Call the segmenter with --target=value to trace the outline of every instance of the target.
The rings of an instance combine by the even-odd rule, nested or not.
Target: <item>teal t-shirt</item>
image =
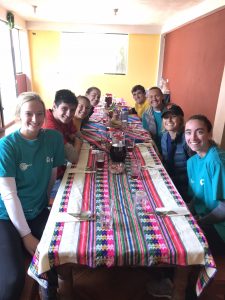
[[[206,155],[202,158],[197,154],[191,157],[187,162],[187,169],[189,181],[189,188],[193,198],[194,196],[194,204],[195,210],[198,215],[202,217],[210,213],[214,208],[218,206],[219,201],[225,201],[225,151],[222,150],[215,146],[212,146],[208,151]],[[225,221],[213,225],[221,237],[225,242]]]
[[[14,177],[16,182],[18,196],[21,202],[24,213],[27,220],[32,220],[47,206],[48,202],[47,191],[49,182],[53,168],[64,164],[64,146],[62,134],[54,130],[42,129],[36,140],[28,140],[22,137],[19,130],[5,137],[0,140],[0,177]],[[4,203],[0,197],[0,219],[9,219]]]
[[[162,152],[161,149],[161,144],[162,128],[162,113],[159,111],[154,111],[153,109],[153,113],[156,125],[156,144],[160,153]]]

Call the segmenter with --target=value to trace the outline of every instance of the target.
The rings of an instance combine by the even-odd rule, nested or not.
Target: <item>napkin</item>
[[[94,221],[96,219],[94,214],[93,214],[89,211],[84,211],[80,213],[60,212],[55,216],[56,222],[77,222],[90,221]]]
[[[157,165],[154,164],[150,165],[142,165],[141,168],[144,169],[163,169],[163,166],[161,165]]]
[[[190,213],[187,207],[168,206],[164,207],[159,207],[155,209],[156,213],[157,214],[163,216],[182,216],[189,215]]]

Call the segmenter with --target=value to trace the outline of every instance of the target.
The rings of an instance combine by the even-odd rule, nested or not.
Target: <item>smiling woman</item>
[[[1,238],[0,257],[0,299],[18,299],[23,288],[25,275],[24,264],[24,247],[31,256],[33,255],[40,239],[49,215],[48,204],[49,193],[56,178],[56,168],[64,163],[64,153],[62,137],[58,132],[50,130],[44,130],[41,128],[44,121],[45,111],[45,107],[43,102],[39,95],[31,92],[21,94],[18,98],[18,102],[16,113],[21,122],[21,128],[5,137],[0,140],[0,188],[1,192],[0,199],[0,234]]]
[[[224,255],[225,247],[225,151],[218,148],[212,140],[212,125],[205,115],[194,115],[186,122],[185,131],[185,136],[187,143],[191,149],[198,153],[188,160],[187,167],[190,191],[192,198],[192,213],[196,214],[197,221],[204,231],[208,240],[210,247],[214,254],[219,254]]]
[[[31,140],[36,139],[43,124],[45,116],[45,107],[44,103],[41,99],[38,94],[27,92],[29,93],[23,93],[19,96],[20,102],[21,101],[20,105],[17,106],[16,113],[16,117],[20,120],[21,126],[20,133],[24,138],[29,139]],[[34,100],[29,100],[32,99],[32,96]]]

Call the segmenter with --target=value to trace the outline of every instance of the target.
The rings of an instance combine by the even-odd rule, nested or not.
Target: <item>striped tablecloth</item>
[[[101,148],[101,146],[99,147],[98,142],[96,143],[99,139],[103,137],[107,140],[108,130],[107,132],[108,129],[104,123],[103,125],[102,119],[100,114],[95,113],[89,122],[82,127],[82,133],[85,139],[89,142],[96,145],[98,147]],[[129,115],[127,128],[123,130],[125,134],[126,138],[133,138],[137,144],[144,141],[149,138],[149,132],[144,129],[143,130],[142,124],[140,120],[137,116],[138,115]],[[115,128],[114,130],[120,130]]]
[[[44,285],[46,273],[49,269],[67,263],[86,265],[93,268],[103,265],[108,267],[115,266],[149,266],[161,264],[186,266],[191,265],[202,265],[196,289],[198,295],[216,271],[215,265],[206,240],[201,230],[192,216],[161,217],[155,214],[149,214],[157,207],[167,206],[170,204],[174,206],[185,206],[184,202],[177,191],[155,152],[154,148],[149,144],[137,144],[133,153],[126,155],[126,171],[120,175],[113,175],[110,171],[110,160],[107,156],[103,170],[92,173],[85,173],[86,168],[95,168],[95,156],[88,144],[84,144],[77,167],[69,164],[54,202],[48,222],[29,269],[28,273]],[[101,207],[112,201],[114,202],[113,219],[113,227],[108,229],[102,228],[98,217]],[[74,218],[65,213],[81,210],[90,210],[96,214],[96,221],[84,222],[74,222]],[[151,166],[147,168],[142,168],[141,175],[138,180],[133,180],[130,175],[130,161],[134,156],[142,165]],[[149,204],[146,208],[140,206],[136,211],[134,207],[134,195],[137,190],[143,190],[147,193]]]

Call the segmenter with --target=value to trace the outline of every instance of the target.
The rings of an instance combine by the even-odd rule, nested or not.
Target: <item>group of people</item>
[[[156,87],[152,87],[146,92],[145,88],[140,85],[136,85],[131,90],[134,99],[136,103],[133,111],[137,113],[142,120],[143,127],[149,131],[158,148],[165,167],[173,181],[176,187],[189,207],[207,236],[211,248],[214,253],[225,253],[225,152],[216,145],[212,138],[212,127],[211,123],[206,116],[200,114],[194,115],[187,120],[186,124],[184,124],[184,113],[181,107],[173,103],[164,104],[164,96],[160,88]]]
[[[189,207],[206,236],[211,250],[214,255],[225,255],[225,151],[219,148],[212,139],[212,125],[206,116],[199,114],[191,116],[184,125],[184,113],[181,107],[172,103],[168,104],[164,103],[164,96],[160,88],[156,87],[152,87],[146,92],[143,86],[137,84],[132,90],[133,97],[136,102],[135,107],[137,113],[142,120],[143,127],[149,131],[158,148],[165,167],[173,181],[176,187]],[[163,276],[161,280],[151,283],[147,287],[149,293],[158,297],[167,295],[171,295],[173,286],[169,280]]]
[[[90,87],[85,95],[76,97],[74,93],[69,90],[60,90],[56,92],[55,98],[52,109],[46,110],[44,103],[38,94],[31,92],[24,93],[19,96],[16,111],[16,116],[21,122],[20,129],[0,140],[0,234],[1,238],[0,255],[0,300],[18,299],[23,287],[25,278],[24,265],[25,251],[33,255],[43,232],[49,214],[48,205],[50,192],[57,178],[62,178],[65,168],[65,161],[77,162],[82,143],[82,135],[80,131],[83,125],[89,118],[100,101],[101,91],[96,87]],[[146,94],[145,88],[139,84],[132,88],[132,94],[135,101],[135,107],[129,112],[136,113],[140,117],[144,128],[149,131],[158,148],[165,166],[178,190],[190,207],[197,220],[209,239],[210,246],[219,251],[225,251],[225,152],[217,147],[212,140],[212,126],[209,120],[204,115],[193,115],[184,125],[184,112],[177,104],[165,104],[162,91],[157,87],[151,87]],[[55,290],[56,280],[54,270],[48,273],[49,284],[46,290],[42,288],[42,299],[56,299]]]
[[[0,300],[11,300],[18,299],[23,289],[25,277],[24,263],[26,252],[33,256],[46,224],[49,214],[48,206],[50,193],[57,178],[62,178],[64,170],[65,161],[77,162],[81,146],[80,129],[84,120],[93,113],[93,106],[99,103],[101,92],[97,87],[88,88],[86,95],[77,97],[69,90],[60,90],[56,92],[55,98],[52,109],[46,110],[45,105],[39,95],[33,92],[27,92],[19,95],[16,110],[16,117],[20,122],[20,129],[5,137],[0,140],[0,232],[1,239],[0,254]],[[42,299],[57,299],[56,291],[57,275],[54,269],[48,273],[48,289],[41,288]]]

